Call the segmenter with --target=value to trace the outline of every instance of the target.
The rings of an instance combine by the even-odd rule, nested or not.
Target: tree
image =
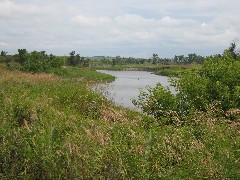
[[[188,54],[187,61],[188,64],[192,64],[195,60],[197,56],[196,53],[192,53],[194,54]]]
[[[174,63],[177,64],[183,64],[185,62],[185,58],[184,55],[175,55],[174,59]]]
[[[6,56],[7,54],[7,52],[2,50],[1,52],[1,56]]]
[[[63,57],[57,57],[51,54],[50,54],[48,58],[49,60],[49,66],[51,67],[58,68],[64,65],[65,61],[65,58]]]
[[[75,55],[75,51],[73,51],[69,53],[70,55],[70,57],[68,59],[68,64],[72,66],[76,66],[80,64],[81,58],[80,54]]]
[[[75,51],[72,51],[70,54],[69,52],[70,56],[68,59],[68,64],[72,66],[79,66],[77,65],[81,66],[84,66],[84,60],[85,62],[84,57],[81,57],[80,54],[75,55]]]
[[[70,55],[70,57],[68,59],[68,64],[72,66],[75,66],[75,51],[73,51],[69,53]]]
[[[122,58],[120,56],[116,56],[115,60],[116,62],[116,64],[121,64]]]
[[[73,67],[74,66],[76,66],[81,64],[81,58],[80,54],[77,54],[74,59]]]
[[[139,60],[140,64],[144,64],[145,60],[145,59],[142,58]]]
[[[19,61],[20,64],[24,64],[22,63],[26,62],[27,58],[27,55],[28,53],[26,49],[18,49],[19,57],[18,61]]]
[[[115,66],[116,64],[116,59],[112,59],[112,66]]]
[[[236,51],[236,45],[237,47],[236,42],[232,42],[229,47],[228,50],[233,58],[236,60],[238,56],[238,53]],[[240,60],[239,58],[238,60]]]
[[[194,62],[196,62],[198,64],[203,64],[205,58],[203,56],[197,55],[199,56],[195,57]]]
[[[153,53],[152,62],[152,64],[157,64],[159,60],[159,59],[158,55]]]

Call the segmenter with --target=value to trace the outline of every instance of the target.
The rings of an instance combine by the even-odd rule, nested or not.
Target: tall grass
[[[0,65],[0,179],[7,179],[136,179],[181,179],[185,178],[194,179],[209,178],[214,179],[239,178],[240,138],[239,115],[236,111],[229,114],[237,120],[229,122],[227,118],[221,118],[213,114],[210,109],[207,113],[198,112],[187,122],[183,124],[167,125],[144,115],[113,106],[103,97],[88,89],[85,81],[67,81],[56,76],[43,74],[33,75],[15,71],[8,71]]]
[[[109,82],[114,81],[116,77],[109,75],[97,72],[95,70],[88,68],[83,68],[67,66],[68,67],[55,68],[49,69],[48,72],[54,74],[63,78],[78,78],[78,80],[96,81]]]

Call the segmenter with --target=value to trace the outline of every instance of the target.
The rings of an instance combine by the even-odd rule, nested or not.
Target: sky
[[[108,56],[141,57],[147,58],[152,56],[153,53],[157,53],[161,57],[174,57],[174,55],[186,55],[190,53],[196,53],[203,56],[222,53],[224,49],[228,48],[231,42],[235,41],[240,39],[240,0],[134,0],[0,0],[0,50],[8,51],[8,54],[14,54],[18,52],[16,50],[26,48],[29,52],[34,50],[41,51],[45,50],[48,54],[61,55],[68,55],[70,51],[75,51],[83,56]]]

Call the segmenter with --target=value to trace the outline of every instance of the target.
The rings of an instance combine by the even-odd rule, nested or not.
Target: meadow
[[[47,73],[34,74],[17,70],[10,70],[4,65],[0,65],[0,179],[7,179],[185,179],[201,179],[205,178],[218,179],[236,179],[240,177],[240,128],[239,124],[240,114],[239,110],[228,111],[224,116],[218,114],[225,113],[212,104],[205,112],[197,111],[188,116],[184,122],[177,119],[170,123],[136,112],[113,105],[108,99],[90,90],[87,85],[104,81],[113,81],[114,77],[101,74],[87,68],[80,68],[76,67],[71,69],[51,70]]]

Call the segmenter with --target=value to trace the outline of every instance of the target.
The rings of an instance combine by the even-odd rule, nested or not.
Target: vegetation
[[[183,71],[178,79],[174,78],[172,80],[172,85],[176,87],[177,94],[175,95],[171,94],[170,90],[165,88],[160,84],[153,88],[148,88],[148,92],[141,91],[138,101],[133,101],[136,105],[143,109],[143,111],[159,119],[167,117],[171,122],[173,116],[183,121],[187,119],[189,115],[190,115],[196,111],[206,112],[210,105],[214,104],[218,106],[219,111],[223,111],[223,114],[230,110],[236,109],[240,109],[240,55],[229,51],[233,48],[231,46],[228,50],[224,51],[223,55],[215,55],[215,56],[206,58],[202,66],[194,66],[194,68]],[[218,113],[219,116],[223,115]]]
[[[58,68],[64,65],[65,61],[64,57],[57,57],[51,54],[48,56],[49,55],[45,54],[45,51],[41,51],[41,52],[34,51],[30,53],[28,53],[26,49],[19,49],[18,51],[19,53],[17,59],[18,62],[20,63],[21,67],[22,70],[29,71],[36,73],[43,72],[47,71],[49,68]]]
[[[183,71],[187,69],[191,69],[192,67],[192,65],[167,65],[159,64],[159,65],[144,63],[146,64],[128,64],[124,65],[106,66],[97,66],[92,68],[97,69],[107,70],[122,71],[124,70],[129,71],[147,71],[152,72],[157,75],[167,76],[171,77],[172,76],[176,77],[177,76]]]
[[[87,68],[71,67],[48,68],[43,70],[52,74],[26,72],[16,70],[0,64],[0,179],[7,179],[201,179],[205,178],[216,179],[237,179],[240,174],[240,142],[239,77],[239,55],[234,51],[227,50],[220,56],[208,57],[203,65],[194,67],[190,70],[184,71],[179,78],[172,81],[180,91],[174,96],[160,85],[140,94],[140,98],[137,102],[149,116],[114,106],[104,97],[88,89],[89,81],[99,82],[112,79],[111,77],[99,74]],[[25,63],[20,64],[20,70]],[[145,102],[149,106],[142,106]],[[26,55],[32,58],[32,54]]]
[[[184,55],[175,55],[175,57],[173,58],[162,58],[157,55],[159,54],[153,53],[152,57],[147,59],[142,58],[138,58],[128,57],[129,58],[117,56],[115,57],[108,57],[94,58],[93,62],[92,60],[92,65],[95,66],[99,67],[103,67],[103,68],[107,66],[109,69],[109,66],[112,66],[114,68],[116,66],[121,66],[142,65],[154,66],[163,65],[186,65],[194,63],[198,64],[202,64],[204,61],[204,57],[201,56],[196,54],[197,53],[189,54],[185,57]]]
[[[184,57],[184,55],[177,56],[177,55],[173,58],[161,58],[156,54],[154,53],[152,57],[152,58],[147,59],[139,58],[131,58],[133,57],[126,58],[118,56],[115,57],[117,58],[104,58],[92,61],[92,67],[96,69],[113,70],[117,71],[126,70],[130,70],[149,71],[155,73],[156,75],[169,76],[178,76],[180,72],[185,70],[186,69],[191,69],[192,65],[190,64],[194,63],[198,64],[202,64],[204,60],[204,57],[195,54],[190,54],[186,57]]]
[[[71,79],[86,80],[89,82],[110,82],[115,80],[115,77],[107,74],[99,73],[92,69],[88,68],[72,67],[67,66],[67,67],[56,68],[52,68],[47,71],[47,73],[51,73],[61,77],[64,78]]]
[[[37,51],[29,52],[25,49],[18,49],[18,54],[12,55],[7,55],[7,52],[1,51],[0,61],[7,64],[8,68],[13,69],[17,69],[34,73],[43,73],[53,72],[59,75],[63,74],[67,72],[60,67],[64,66],[68,66],[86,68],[96,69],[119,70],[138,70],[149,71],[153,72],[158,75],[169,76],[178,76],[180,71],[191,67],[191,63],[195,62],[196,63],[200,64],[203,62],[204,58],[195,54],[190,54],[186,57],[183,55],[177,56],[177,55],[173,58],[161,58],[156,54],[154,53],[152,58],[147,59],[141,58],[134,58],[130,57],[128,58],[117,56],[115,58],[102,56],[90,58],[86,57],[80,56],[80,54],[75,54],[75,51],[70,52],[68,56],[55,56],[51,54],[49,55],[44,51]]]
[[[68,65],[72,66],[76,66],[89,67],[90,59],[85,59],[85,58],[80,56],[79,54],[75,55],[75,51],[72,51],[70,54],[69,52],[70,56],[68,59]]]

